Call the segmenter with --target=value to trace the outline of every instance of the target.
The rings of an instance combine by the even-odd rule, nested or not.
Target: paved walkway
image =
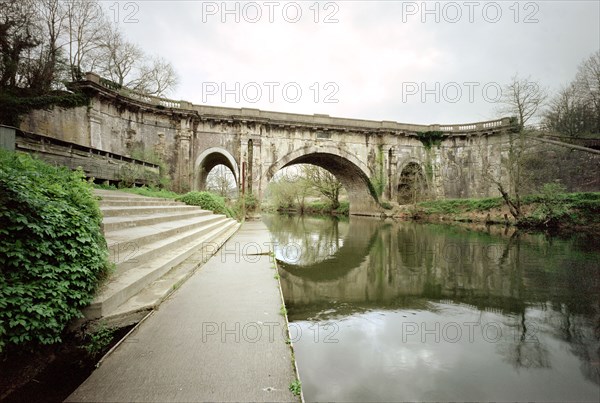
[[[238,232],[203,266],[168,299],[117,348],[66,401],[195,401],[298,401],[287,388],[294,379],[290,348],[287,344],[285,319],[280,315],[281,299],[270,256],[254,254],[268,251],[269,235],[263,222],[246,222]]]

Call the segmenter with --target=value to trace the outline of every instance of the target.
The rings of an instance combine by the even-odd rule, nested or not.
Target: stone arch
[[[427,181],[424,170],[421,163],[417,160],[411,159],[404,163],[398,171],[399,172],[397,188],[397,200],[398,204],[406,204],[415,202],[423,199],[427,189]]]
[[[347,191],[350,203],[350,213],[357,215],[377,215],[381,213],[382,209],[376,197],[375,191],[369,177],[370,172],[367,166],[354,155],[336,147],[308,146],[293,151],[284,156],[270,166],[266,172],[266,182],[270,181],[277,171],[286,167],[298,164],[310,164],[318,166],[327,170],[337,177]]]
[[[206,179],[210,171],[217,165],[224,165],[230,169],[233,174],[237,186],[239,181],[239,170],[238,165],[234,157],[225,149],[218,147],[213,147],[203,151],[196,159],[194,167],[194,176],[193,189],[198,190],[204,190],[206,185]]]

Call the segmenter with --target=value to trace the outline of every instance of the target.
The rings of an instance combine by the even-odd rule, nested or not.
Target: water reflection
[[[600,292],[599,246],[593,238],[556,239],[540,235],[508,233],[495,229],[482,232],[451,226],[384,222],[354,216],[347,222],[311,218],[270,216],[265,220],[278,245],[283,291],[295,336],[295,349],[307,400],[369,401],[386,400],[597,400],[600,395]],[[298,255],[291,259],[283,251],[289,242],[297,244]]]

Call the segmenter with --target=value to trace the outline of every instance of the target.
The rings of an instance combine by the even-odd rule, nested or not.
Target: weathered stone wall
[[[90,106],[68,109],[57,107],[48,110],[37,110],[24,117],[20,128],[25,131],[43,134],[48,136],[124,156],[147,160],[152,160],[154,155],[162,158],[169,166],[174,186],[179,189],[188,186],[189,178],[177,169],[181,167],[180,161],[184,160],[187,169],[189,154],[189,149],[182,158],[179,148],[181,138],[186,136],[180,129],[185,122],[175,119],[167,113],[146,110],[108,101],[102,98],[92,98]]]
[[[497,188],[490,178],[500,179],[504,186],[509,190],[510,182],[507,170],[510,149],[508,132],[494,137],[480,136],[465,138],[457,138],[444,141],[439,147],[434,147],[423,155],[424,166],[431,160],[434,168],[432,184],[433,193],[436,197],[453,198],[466,198],[499,196]],[[538,192],[545,183],[558,182],[566,186],[568,192],[600,191],[600,152],[572,148],[567,143],[555,144],[531,139],[525,144],[521,175],[522,180],[521,193],[525,194]]]
[[[22,121],[20,127],[21,130],[45,135],[66,141],[93,148],[90,136],[90,123],[88,113],[88,107],[84,106],[69,109],[55,106],[45,111],[44,109],[31,111],[28,115],[22,117]]]

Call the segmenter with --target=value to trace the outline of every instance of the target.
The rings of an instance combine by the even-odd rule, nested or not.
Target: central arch
[[[357,215],[379,215],[383,210],[377,199],[375,190],[369,178],[369,171],[366,165],[353,155],[336,147],[310,146],[290,152],[269,167],[266,173],[267,182],[271,180],[277,171],[286,167],[298,164],[309,164],[318,166],[325,169],[334,175],[342,184],[348,193],[350,205],[350,214]]]
[[[223,165],[230,169],[233,174],[237,187],[239,180],[239,172],[238,165],[235,159],[227,150],[217,147],[213,147],[203,151],[196,159],[194,167],[194,173],[193,190],[204,190],[206,186],[206,180],[209,173],[212,169],[218,165]]]

